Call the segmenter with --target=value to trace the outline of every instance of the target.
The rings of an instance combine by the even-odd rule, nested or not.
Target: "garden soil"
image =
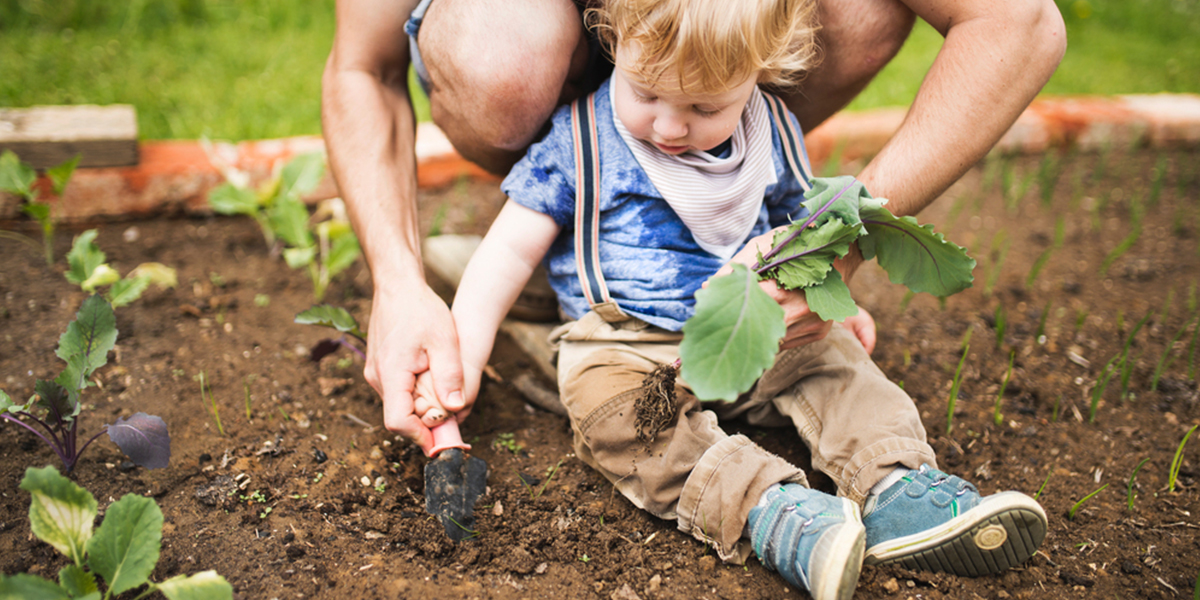
[[[168,469],[135,468],[105,437],[94,442],[70,476],[106,506],[127,493],[152,496],[165,513],[162,553],[153,580],[213,568],[231,582],[237,598],[637,598],[738,599],[806,597],[752,558],[745,566],[722,564],[711,549],[634,507],[573,454],[568,420],[528,405],[512,383],[521,373],[539,373],[512,342],[499,341],[476,410],[463,425],[464,436],[490,466],[489,487],[477,506],[477,536],[453,544],[423,506],[423,453],[382,427],[381,401],[362,377],[362,361],[346,351],[312,362],[309,351],[328,331],[292,323],[294,315],[314,304],[309,278],[273,255],[250,218],[166,218],[61,226],[55,245],[59,261],[50,269],[32,247],[0,238],[0,385],[17,400],[31,396],[36,378],[52,379],[63,367],[53,350],[85,295],[62,277],[70,238],[87,227],[99,227],[98,243],[119,272],[153,260],[179,269],[178,288],[148,291],[139,302],[117,309],[118,345],[86,394],[81,429],[88,436],[120,417],[142,411],[165,418],[174,444]],[[872,264],[859,271],[851,289],[878,322],[877,363],[913,396],[944,469],[975,482],[984,493],[1013,489],[1039,496],[1049,518],[1049,533],[1039,553],[1026,564],[994,577],[967,578],[888,567],[864,567],[857,598],[1191,598],[1200,566],[1200,433],[1185,446],[1173,492],[1168,477],[1181,439],[1200,419],[1195,371],[1197,297],[1200,266],[1200,162],[1196,153],[1114,150],[1098,154],[988,159],[921,215],[979,259],[974,288],[946,300],[908,295]],[[66,560],[29,533],[29,495],[17,487],[27,466],[58,465],[56,457],[31,434],[9,423],[0,425],[0,571],[54,577]],[[420,196],[423,232],[482,233],[504,200],[495,183],[464,182]],[[371,275],[360,262],[333,285],[326,301],[349,309],[365,325],[371,310]],[[794,431],[728,425],[808,470],[810,458]],[[1108,378],[1091,419],[1093,391],[1139,321],[1149,316],[1128,345],[1127,368]],[[951,414],[948,405],[963,350],[959,392]],[[201,396],[200,372],[210,384],[216,411]],[[35,237],[38,231],[23,221],[3,228]],[[813,482],[829,490],[829,479],[816,473]]]

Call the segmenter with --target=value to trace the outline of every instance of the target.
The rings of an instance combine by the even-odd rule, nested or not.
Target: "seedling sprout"
[[[955,407],[960,388],[962,371],[970,349],[969,344],[964,344],[963,351],[954,376],[948,400],[946,434],[949,435],[953,432],[953,419]]]
[[[1002,349],[1007,327],[1007,314],[1003,302],[999,302],[994,312],[995,334],[995,343],[997,351]]]
[[[1003,416],[1001,412],[1001,405],[1004,393],[1009,382],[1012,373],[1015,356],[1015,351],[1011,351],[1007,370],[995,399],[994,403],[993,422],[998,426],[1002,424],[1003,420]]]
[[[1184,449],[1190,437],[1200,425],[1195,425],[1185,435],[1178,446],[1173,459],[1169,470],[1168,487],[1168,492],[1174,492],[1177,480],[1182,464]]]
[[[1136,494],[1134,487],[1135,485],[1135,479],[1139,471],[1145,463],[1149,461],[1149,458],[1143,458],[1138,464],[1132,472],[1128,481],[1127,490],[1127,509],[1131,512],[1133,511]]]
[[[1177,331],[1176,333],[1166,345],[1159,359],[1151,381],[1150,390],[1157,390],[1159,380],[1174,358],[1173,353],[1175,343],[1179,340],[1189,327],[1196,323],[1196,318],[1193,318]]]
[[[1061,247],[1065,238],[1065,225],[1064,218],[1060,216],[1056,221],[1054,238],[1051,245],[1047,248],[1036,258],[1032,267],[1025,281],[1025,289],[1031,289],[1035,281],[1048,262],[1053,252]]]
[[[1035,501],[1038,500],[1044,491],[1053,473],[1052,468],[1047,474],[1043,482],[1035,494],[1033,498]]]
[[[1104,484],[1104,485],[1082,498],[1072,506],[1068,513],[1068,519],[1073,520],[1076,513],[1081,506],[1086,502],[1108,487],[1111,484]]]
[[[206,404],[213,417],[216,426],[220,435],[225,435],[219,414],[219,408],[213,395],[207,386],[205,372],[201,370],[195,378],[200,384],[201,395],[202,403]]]

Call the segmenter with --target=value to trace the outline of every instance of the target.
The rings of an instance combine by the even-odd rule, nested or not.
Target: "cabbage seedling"
[[[42,228],[43,240],[43,249],[47,266],[53,265],[53,244],[54,224],[49,203],[40,201],[38,190],[33,187],[37,177],[35,169],[24,163],[10,150],[6,150],[0,157],[0,189],[16,195],[24,199],[26,203],[21,207],[22,212],[36,220]],[[61,197],[80,159],[79,154],[61,164],[46,170],[46,175],[50,179],[55,196]],[[20,237],[23,241],[29,238]]]
[[[912,292],[928,292],[942,298],[971,286],[975,262],[964,249],[948,241],[930,225],[919,225],[913,217],[896,217],[884,207],[886,200],[872,198],[861,184],[852,177],[814,178],[812,188],[804,197],[807,216],[776,233],[771,249],[761,254],[752,269],[734,264],[732,273],[712,279],[707,287],[696,293],[696,314],[685,323],[681,350],[683,375],[700,399],[732,401],[749,388],[773,362],[785,330],[782,308],[757,284],[762,279],[774,279],[782,289],[803,290],[810,309],[823,319],[841,321],[858,311],[833,261],[847,254],[856,241],[865,259],[876,259],[893,283],[905,284]]]
[[[318,362],[323,358],[343,347],[348,348],[365,360],[365,353],[356,346],[350,343],[346,336],[352,337],[365,346],[367,342],[367,334],[361,330],[355,318],[345,309],[326,304],[311,307],[295,316],[294,323],[314,325],[332,328],[344,334],[338,338],[331,338],[320,340],[311,350],[310,355],[313,362]]]
[[[170,440],[165,423],[161,418],[139,412],[128,418],[119,418],[82,444],[78,444],[78,427],[83,406],[79,396],[91,385],[90,376],[107,362],[107,353],[114,347],[118,332],[111,304],[94,294],[85,300],[76,316],[60,339],[56,354],[68,364],[58,377],[51,381],[36,380],[34,395],[25,404],[15,404],[5,391],[0,390],[0,419],[10,421],[32,432],[49,445],[62,461],[67,472],[73,469],[83,451],[100,435],[107,432],[110,438],[134,463],[149,468],[167,467],[170,455]]]
[[[232,598],[232,586],[212,569],[191,575],[179,575],[158,583],[148,580],[160,556],[163,516],[154,500],[129,493],[107,507],[102,523],[92,531],[99,507],[93,495],[48,466],[42,469],[28,468],[19,486],[31,494],[29,514],[31,533],[73,561],[58,572],[58,583],[27,574],[0,575],[0,598],[88,599],[93,600],[108,599],[147,585],[138,598],[158,592],[170,600],[223,600]],[[102,596],[100,581],[107,586]]]
[[[172,288],[177,285],[177,275],[174,269],[157,262],[143,263],[127,274],[124,278],[106,262],[106,255],[94,242],[97,235],[97,229],[90,229],[75,237],[71,250],[67,256],[69,268],[65,273],[66,280],[77,285],[85,292],[92,293],[103,287],[109,288],[104,298],[114,307],[122,307],[138,299],[151,283],[163,289]]]

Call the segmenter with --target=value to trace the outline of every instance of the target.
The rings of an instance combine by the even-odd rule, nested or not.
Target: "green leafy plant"
[[[301,196],[315,189],[324,175],[325,166],[324,157],[319,153],[298,155],[284,164],[272,178],[264,182],[256,189],[249,189],[248,174],[229,168],[224,169],[227,182],[209,192],[209,206],[218,214],[251,216],[258,222],[268,246],[274,249],[278,241],[283,243],[283,258],[292,269],[307,269],[314,287],[314,296],[318,301],[322,300],[331,281],[360,258],[361,250],[339,199],[323,202],[311,219]]]
[[[1174,492],[1179,472],[1182,466],[1182,462],[1184,449],[1190,437],[1197,429],[1200,425],[1192,427],[1185,435],[1178,446],[1173,459],[1169,470],[1168,487],[1168,492]]]
[[[815,180],[803,203],[808,215],[776,233],[772,247],[760,255],[752,269],[735,264],[731,273],[712,279],[707,287],[696,293],[696,314],[685,323],[681,350],[683,375],[700,399],[731,401],[748,388],[772,364],[785,328],[782,309],[757,283],[764,279],[774,279],[782,289],[803,290],[810,309],[823,319],[841,321],[858,311],[840,274],[833,267],[834,260],[846,255],[856,241],[865,260],[876,259],[893,283],[905,284],[912,291],[947,296],[971,286],[975,263],[961,247],[947,241],[929,225],[920,225],[911,217],[897,218],[884,208],[885,200],[874,199],[852,176]]]
[[[0,190],[17,195],[25,201],[21,209],[23,213],[37,221],[41,227],[43,239],[43,250],[47,266],[53,265],[53,238],[55,227],[51,212],[51,205],[40,200],[38,191],[33,185],[37,178],[37,172],[10,150],[5,150],[0,156]],[[80,159],[79,154],[74,157],[45,171],[55,195],[61,197]]]
[[[138,599],[159,593],[171,600],[213,600],[232,599],[232,588],[225,579],[211,570],[190,575],[179,575],[158,583],[148,580],[160,556],[163,514],[153,499],[129,493],[107,507],[102,523],[94,530],[94,521],[98,513],[98,505],[93,495],[60,474],[53,467],[27,468],[20,487],[31,494],[29,517],[32,533],[70,559],[71,563],[59,571],[57,583],[28,574],[0,575],[0,598],[106,600],[145,586]],[[101,593],[100,581],[106,585]]]
[[[1068,512],[1068,519],[1073,520],[1075,515],[1080,507],[1086,502],[1108,487],[1111,484],[1105,484],[1096,490],[1085,496],[1073,505]]]
[[[1012,373],[1015,356],[1015,351],[1011,352],[1007,370],[994,401],[993,420],[995,425],[1000,426],[1003,421],[1003,416],[1001,412],[1001,407],[1003,396],[1009,382]]]
[[[286,163],[278,164],[272,177],[264,181],[255,189],[250,189],[250,174],[233,168],[218,160],[210,145],[205,142],[205,147],[213,163],[221,170],[227,181],[209,192],[208,204],[217,214],[230,215],[242,215],[252,217],[259,225],[268,246],[274,247],[277,237],[275,221],[278,212],[292,209],[291,202],[298,202],[303,207],[300,197],[314,189],[320,182],[324,174],[324,160],[320,153],[310,153],[297,156]]]
[[[1127,508],[1129,511],[1133,511],[1136,494],[1134,489],[1136,476],[1144,464],[1150,460],[1147,458],[1141,460],[1132,472],[1128,481],[1127,488]]]
[[[325,339],[319,341],[310,351],[310,357],[314,362],[318,362],[323,358],[341,348],[347,348],[354,352],[361,358],[365,359],[365,353],[355,345],[351,343],[347,336],[356,340],[365,347],[367,343],[367,334],[360,328],[356,319],[345,309],[326,304],[311,307],[295,316],[294,322],[300,324],[315,325],[334,329],[344,334],[337,338]]]
[[[92,384],[90,376],[107,363],[107,354],[114,346],[118,333],[112,307],[103,298],[93,295],[84,301],[74,320],[60,338],[56,355],[68,364],[60,375],[52,381],[36,380],[35,393],[25,404],[15,404],[5,391],[0,390],[0,418],[17,424],[38,436],[59,456],[68,472],[73,469],[83,451],[104,432],[136,464],[149,468],[167,467],[170,455],[170,440],[165,422],[161,418],[139,412],[128,418],[119,418],[82,444],[78,444],[78,428],[83,405],[79,396]]]
[[[293,269],[307,269],[313,285],[315,300],[321,301],[333,279],[350,267],[361,255],[361,248],[345,213],[344,207],[339,199],[323,202],[313,219],[325,218],[311,226],[306,207],[297,199],[284,201],[285,209],[278,212],[272,222],[280,236],[287,246],[283,252],[286,263]]]
[[[103,287],[109,288],[103,297],[114,307],[124,306],[138,299],[151,283],[163,289],[174,288],[177,284],[177,275],[175,269],[156,262],[142,263],[123,277],[106,262],[106,255],[94,241],[98,233],[97,229],[90,229],[76,236],[71,249],[67,256],[69,268],[65,273],[66,279],[88,293],[92,293]]]

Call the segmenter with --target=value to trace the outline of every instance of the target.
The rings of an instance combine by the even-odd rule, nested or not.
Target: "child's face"
[[[756,83],[756,78],[752,75],[736,87],[718,94],[688,94],[680,90],[676,73],[667,72],[652,86],[643,81],[629,68],[631,48],[621,43],[617,48],[613,78],[615,111],[618,118],[635,138],[652,143],[662,152],[673,155],[681,154],[689,150],[709,150],[719,145],[731,136],[739,121]]]

